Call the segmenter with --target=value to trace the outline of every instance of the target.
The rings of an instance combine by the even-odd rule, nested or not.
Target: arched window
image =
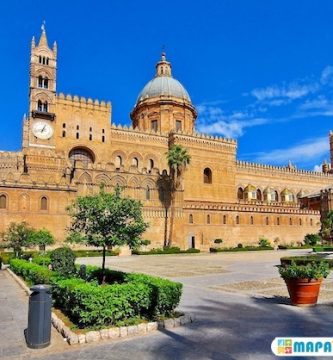
[[[3,194],[1,195],[0,196],[0,209],[6,209],[7,207],[7,196]]]
[[[103,134],[102,139],[103,144],[105,141],[105,136]]]
[[[211,224],[211,217],[208,213],[207,218],[207,224]]]
[[[193,224],[193,214],[189,214],[189,223],[192,224]]]
[[[132,166],[137,167],[138,167],[139,163],[138,158],[134,157],[132,160]]]
[[[149,159],[148,162],[148,171],[151,171],[154,167],[154,161],[151,159]]]
[[[66,131],[64,129],[62,132],[62,137],[66,137]]]
[[[48,89],[48,79],[46,76],[44,79],[43,86],[45,89]]]
[[[92,141],[92,134],[89,134],[89,140]]]
[[[119,154],[117,157],[116,155],[115,161],[115,165],[117,169],[121,169],[120,168],[122,165],[122,158]]]
[[[46,65],[49,65],[49,58],[47,56],[46,61]]]
[[[40,201],[40,210],[48,210],[48,199],[44,196],[43,196]]]
[[[39,61],[40,65],[42,62],[42,58],[43,57],[39,56]]]
[[[223,223],[224,225],[227,224],[227,215],[223,215]]]
[[[256,199],[259,201],[262,201],[262,193],[260,189],[257,189],[256,195]]]
[[[41,88],[43,87],[43,80],[42,76],[39,76],[38,79],[38,87]]]
[[[149,186],[147,184],[146,191],[146,200],[151,200],[151,190]]]
[[[243,200],[244,198],[244,192],[242,188],[240,187],[239,186],[237,193],[237,199],[239,200]]]
[[[80,161],[87,165],[90,163],[94,163],[94,157],[92,153],[88,150],[84,148],[75,148],[71,150],[69,154],[69,158],[72,163],[75,164],[76,161]]]
[[[48,102],[44,102],[43,107],[43,112],[48,112]]]
[[[240,223],[240,219],[238,215],[236,217],[236,224],[239,225]]]
[[[250,224],[253,225],[254,223],[254,219],[252,215],[250,218]]]
[[[204,183],[209,184],[213,183],[212,182],[212,172],[210,168],[205,168],[204,171]]]
[[[37,105],[37,110],[42,112],[43,110],[43,105],[41,101],[42,100],[38,100]]]
[[[267,216],[265,219],[265,224],[268,225],[269,225],[269,219]]]
[[[274,191],[275,197],[274,196],[274,201],[278,202],[279,200],[279,196],[278,191]]]

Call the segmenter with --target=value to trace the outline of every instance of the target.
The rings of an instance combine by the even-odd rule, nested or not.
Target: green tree
[[[304,244],[314,246],[321,242],[322,239],[320,235],[316,234],[306,234],[304,238]]]
[[[55,240],[53,236],[49,230],[43,228],[43,229],[36,230],[32,230],[29,239],[29,243],[34,246],[39,246],[39,250],[45,251],[45,247],[48,245],[51,245],[55,243]]]
[[[106,193],[102,188],[99,194],[90,196],[78,197],[75,202],[69,209],[72,220],[69,230],[69,234],[68,241],[99,247],[103,247],[102,275],[104,280],[105,272],[105,256],[107,247],[121,246],[126,244],[133,248],[140,244],[140,237],[149,225],[144,222],[142,214],[142,206],[141,202],[133,199],[121,197],[121,191],[118,186],[114,193]]]
[[[332,242],[333,230],[333,212],[332,210],[327,213],[326,217],[322,220],[321,224],[321,228],[320,233],[321,237],[327,241]]]
[[[18,257],[22,252],[22,247],[31,247],[30,238],[33,229],[25,222],[18,223],[12,222],[9,226],[7,230],[2,234],[2,238],[4,243],[6,247],[13,249],[16,257]]]
[[[174,213],[175,196],[177,191],[181,189],[183,180],[183,176],[185,171],[187,167],[190,163],[191,157],[189,154],[187,149],[182,146],[177,144],[173,144],[169,149],[167,153],[167,161],[169,166],[171,183],[170,189],[171,193],[171,199],[170,203],[171,211],[170,227],[169,238],[167,246],[171,246],[173,233]]]

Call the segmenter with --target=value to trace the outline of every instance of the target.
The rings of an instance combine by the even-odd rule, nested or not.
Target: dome
[[[181,99],[185,99],[190,102],[191,102],[190,96],[182,84],[177,80],[172,77],[168,76],[157,76],[146,84],[143,89],[140,93],[137,99],[137,103],[145,99],[158,96],[163,96],[161,95],[176,97]]]

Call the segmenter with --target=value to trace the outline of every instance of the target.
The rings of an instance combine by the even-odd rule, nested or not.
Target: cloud
[[[250,93],[257,101],[262,102],[268,102],[269,105],[276,106],[287,104],[294,100],[302,98],[312,93],[315,93],[319,88],[319,84],[315,83],[302,84],[297,82],[294,82],[280,86],[275,85],[263,88],[259,88],[253,89]]]
[[[321,74],[321,76],[320,80],[322,84],[327,84],[332,83],[333,77],[333,66],[331,66],[329,65],[324,68]]]
[[[322,166],[320,165],[315,165],[313,169],[313,171],[318,172],[322,172]]]
[[[289,160],[294,163],[301,163],[305,164],[315,160],[322,159],[329,151],[329,142],[327,137],[322,137],[314,139],[309,139],[304,142],[300,144],[295,145],[288,148],[277,149],[266,152],[256,153],[253,160],[262,163],[269,163],[283,165],[287,164]]]
[[[226,114],[220,107],[212,106],[208,106],[204,104],[199,104],[197,108],[199,114],[197,126],[198,131],[203,133],[220,135],[225,137],[232,138],[237,138],[243,135],[246,128],[267,124],[268,120],[264,118],[254,117],[250,114],[246,112],[235,111],[230,114]]]

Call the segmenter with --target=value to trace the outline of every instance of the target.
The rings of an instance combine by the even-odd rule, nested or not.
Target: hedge
[[[221,252],[230,252],[249,251],[255,251],[270,250],[274,250],[274,248],[270,246],[246,246],[244,247],[225,248],[216,248],[212,247],[210,248],[210,252],[214,253]]]
[[[316,252],[333,252],[333,246],[315,246],[314,248],[313,246],[313,251]]]
[[[306,265],[310,263],[316,262],[320,262],[324,260],[328,263],[330,268],[333,268],[333,259],[329,259],[319,255],[308,255],[306,256],[296,256],[284,257],[280,258],[280,261],[282,266],[287,265],[292,265],[290,264],[295,261],[296,265]]]
[[[95,283],[87,283],[80,279],[69,279],[56,282],[54,287],[53,294],[56,301],[55,304],[61,308],[70,318],[76,324],[80,327],[84,327],[108,325],[115,325],[119,322],[137,316],[143,316],[147,314],[148,310],[151,306],[151,288],[147,285],[143,283],[129,283],[99,286]]]
[[[129,274],[118,271],[106,270],[106,285],[100,286],[97,281],[100,277],[101,269],[93,266],[86,266],[87,280],[77,278],[63,279],[54,271],[50,270],[46,267],[18,259],[13,259],[10,263],[11,269],[31,284],[43,283],[53,285],[52,293],[56,308],[60,308],[77,326],[83,327],[115,325],[119,322],[135,317],[146,317],[150,319],[160,316],[169,316],[179,303],[182,291],[182,284],[165,279],[142,274]]]
[[[132,250],[132,254],[137,255],[153,255],[172,254],[177,254],[196,253],[200,253],[200,249],[190,248],[186,250],[182,250],[178,247],[171,247],[169,248],[167,247],[165,248],[152,249],[148,251],[141,251],[137,249]]]

